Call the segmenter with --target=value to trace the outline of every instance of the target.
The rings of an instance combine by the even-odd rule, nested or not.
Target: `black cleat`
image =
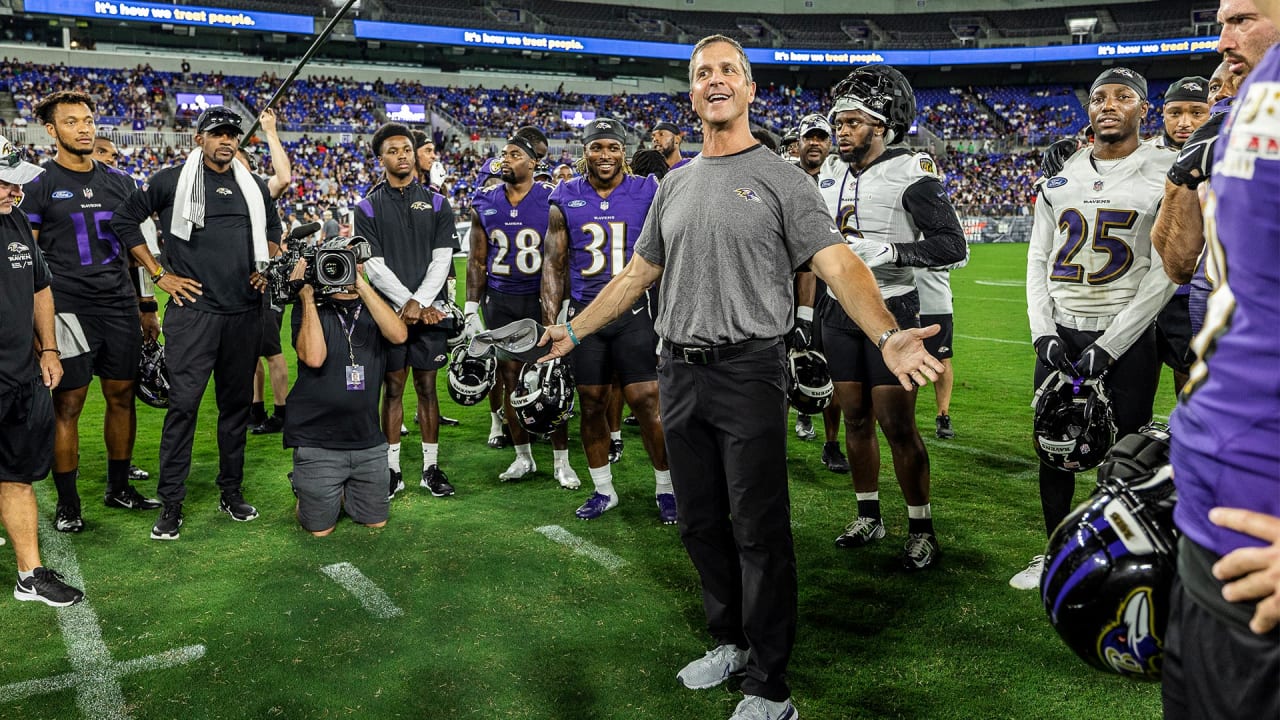
[[[219,505],[219,510],[228,514],[235,520],[239,522],[247,522],[259,517],[256,508],[245,501],[240,491],[236,490],[222,493]]]
[[[847,459],[841,450],[838,442],[826,442],[824,445],[821,459],[826,468],[832,472],[839,473],[846,473],[850,471],[850,466]]]
[[[442,415],[440,415],[439,421],[441,425],[456,426],[460,424],[459,420]]]
[[[949,414],[943,414],[935,417],[936,431],[936,436],[941,439],[953,439],[956,435],[955,431],[953,430]]]
[[[624,442],[620,439],[611,439],[610,441],[608,459],[611,464],[619,462],[623,456]]]
[[[151,540],[175,540],[179,538],[179,529],[183,523],[182,507],[181,503],[166,504],[151,531]]]
[[[162,508],[162,503],[155,499],[145,497],[131,485],[126,485],[123,489],[117,492],[107,491],[104,498],[104,506],[111,508],[138,510],[153,510]]]
[[[281,432],[284,424],[284,419],[277,415],[272,415],[261,423],[251,428],[251,433],[255,435],[272,434]]]
[[[623,424],[630,426],[638,426],[639,422],[638,418],[632,414],[627,416],[622,420]]]
[[[438,465],[431,465],[423,471],[422,477],[420,485],[428,489],[434,497],[445,497],[454,495],[455,491],[454,487],[449,483],[446,475],[439,469]]]
[[[60,532],[67,533],[79,533],[83,531],[85,526],[81,513],[81,509],[78,501],[75,505],[58,503],[55,514],[55,529]]]
[[[128,473],[128,480],[135,482],[146,480],[150,477],[149,473],[135,465],[130,465]]]
[[[398,492],[404,490],[405,486],[403,481],[402,472],[389,469],[389,484],[388,501],[392,500]]]

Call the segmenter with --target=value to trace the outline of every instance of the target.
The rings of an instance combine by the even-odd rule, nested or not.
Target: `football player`
[[[152,339],[159,331],[154,299],[140,304],[129,273],[128,255],[109,224],[117,207],[136,190],[136,182],[124,172],[94,160],[95,106],[90,97],[77,91],[58,91],[44,98],[34,109],[56,146],[54,158],[43,163],[44,173],[26,186],[24,210],[49,265],[65,376],[53,395],[56,420],[53,478],[59,495],[54,526],[60,532],[81,532],[84,528],[77,482],[80,454],[78,423],[93,375],[98,374],[106,407],[103,423],[107,454],[107,486],[104,501],[106,507],[139,510],[160,509],[160,502],[142,496],[128,481],[136,431],[135,384],[145,323]]]
[[[689,159],[683,157],[680,148],[683,137],[683,132],[675,123],[664,121],[655,125],[651,132],[652,148],[662,154],[670,170],[674,170],[688,163]]]
[[[543,274],[544,237],[547,231],[552,184],[534,182],[532,177],[537,157],[534,143],[529,137],[517,134],[508,139],[501,153],[501,183],[478,191],[473,198],[464,316],[468,334],[474,335],[485,327],[497,328],[525,318],[541,321],[543,315],[539,295]],[[520,480],[536,472],[537,466],[532,454],[530,434],[519,424],[510,404],[511,391],[516,385],[521,362],[513,360],[500,360],[499,368],[507,427],[517,455],[507,470],[499,474],[500,481]],[[554,478],[565,489],[577,489],[581,484],[569,461],[567,427],[562,425],[552,433]],[[483,307],[484,319],[482,323],[479,313]]]
[[[826,160],[819,175],[819,188],[848,245],[872,270],[886,305],[902,328],[920,327],[920,302],[912,268],[946,266],[964,260],[967,242],[932,158],[895,145],[903,141],[916,116],[912,87],[901,73],[889,66],[864,66],[856,69],[833,89],[833,105],[829,114],[837,140],[837,155]],[[846,443],[859,512],[835,541],[840,548],[861,547],[886,536],[879,503],[880,456],[875,428],[878,421],[890,446],[896,475],[908,509],[908,537],[901,560],[904,569],[919,570],[934,566],[940,552],[932,521],[928,455],[915,423],[916,390],[906,391],[883,361],[875,338],[868,337],[836,302],[828,302],[820,319],[837,401],[846,420]]]
[[[1028,256],[1026,288],[1031,331],[1038,362],[1035,371],[1036,388],[1055,371],[1084,380],[1100,378],[1113,403],[1118,438],[1133,433],[1150,420],[1158,378],[1154,319],[1174,290],[1150,241],[1150,229],[1163,196],[1164,176],[1174,158],[1173,154],[1140,141],[1139,128],[1148,108],[1146,79],[1130,68],[1118,67],[1101,72],[1091,87],[1087,109],[1096,142],[1076,152],[1040,190]],[[1040,463],[1039,484],[1046,534],[1050,534],[1072,508],[1076,474]],[[1037,589],[1043,569],[1043,555],[1038,555],[1009,581],[1017,589]]]
[[[561,184],[552,193],[541,293],[545,324],[553,326],[563,298],[569,297],[568,320],[574,318],[629,261],[659,183],[651,176],[642,177],[626,173],[625,134],[620,122],[601,117],[587,126],[583,137],[586,175]],[[638,419],[643,442],[654,468],[656,502],[662,524],[673,525],[678,519],[659,415],[655,355],[657,341],[647,293],[629,312],[582,342],[574,355],[574,368],[582,411],[580,431],[595,492],[575,513],[580,519],[594,520],[618,504],[619,498],[612,481],[608,408],[615,373],[626,401]]]
[[[1162,110],[1162,133],[1148,141],[1156,146],[1172,150],[1180,150],[1194,130],[1208,120],[1211,108],[1208,101],[1209,87],[1208,79],[1198,76],[1190,76],[1179,79],[1169,86],[1164,95],[1164,104]]]

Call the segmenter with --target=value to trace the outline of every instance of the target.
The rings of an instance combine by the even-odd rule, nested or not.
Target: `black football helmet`
[[[1051,624],[1069,647],[1084,661],[1101,670],[1140,679],[1158,680],[1161,674],[1171,583],[1176,571],[1177,534],[1172,516],[1176,498],[1168,456],[1169,433],[1160,427],[1150,426],[1119,441],[1099,471],[1099,484],[1094,494],[1063,520],[1049,540],[1041,582],[1041,599]]]
[[[1037,454],[1043,463],[1051,467],[1072,472],[1080,472],[1092,469],[1100,464],[1115,441],[1116,428],[1110,401],[1103,384],[1097,379],[1072,378],[1064,373],[1058,372],[1047,377],[1036,392],[1034,407],[1034,443]]]
[[[834,388],[827,360],[823,354],[815,350],[793,349],[788,352],[788,397],[791,405],[800,413],[811,415],[819,414],[831,404]]]
[[[153,407],[164,409],[168,408],[170,384],[165,357],[164,346],[154,339],[144,341],[141,350],[137,380],[135,384],[135,396],[146,404]]]
[[[446,331],[446,343],[451,354],[460,348],[465,349],[467,342],[465,334],[465,319],[462,311],[454,302],[447,302],[445,306],[445,318],[440,321],[439,326]]]
[[[481,402],[488,394],[494,385],[496,379],[497,361],[492,352],[479,356],[472,356],[462,345],[452,351],[447,377],[447,386],[450,397],[459,404],[465,406],[472,406]]]
[[[837,113],[849,110],[862,110],[884,123],[888,131],[885,137],[885,144],[890,145],[904,140],[916,120],[917,106],[912,87],[907,79],[894,67],[887,65],[865,65],[855,69],[845,78],[835,85],[831,92],[832,106],[827,118],[833,123]]]
[[[569,365],[559,358],[545,363],[523,363],[517,378],[516,387],[511,389],[510,402],[519,424],[528,432],[539,435],[548,435],[568,419],[574,407],[575,382]]]

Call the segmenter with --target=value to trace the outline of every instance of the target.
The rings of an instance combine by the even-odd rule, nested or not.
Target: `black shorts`
[[[822,317],[825,354],[834,382],[855,382],[868,384],[872,386],[900,385],[900,381],[885,365],[881,352],[876,347],[876,339],[868,338],[845,313],[837,303],[826,304]],[[919,328],[920,324],[918,293],[914,291],[905,295],[886,299],[885,304],[894,317],[900,328]]]
[[[635,306],[598,331],[584,339],[571,355],[576,382],[580,385],[612,385],[615,374],[623,386],[643,382],[656,382],[657,340],[647,298],[643,296]],[[571,300],[568,314],[569,320],[581,313],[587,304]]]
[[[269,358],[282,354],[281,332],[283,316],[283,310],[275,310],[268,304],[264,302],[262,314],[262,330],[261,347],[259,351],[259,357]]]
[[[952,313],[943,315],[921,315],[919,321],[920,327],[926,327],[936,324],[941,326],[941,330],[934,336],[924,339],[923,343],[927,351],[937,359],[948,359],[953,357],[953,336],[954,330]]]
[[[413,324],[408,326],[408,337],[405,343],[390,346],[387,353],[386,372],[395,372],[410,367],[416,370],[434,371],[448,364],[447,331],[434,325]]]
[[[141,353],[142,335],[139,317],[135,314],[121,315],[94,315],[80,314],[74,316],[80,327],[88,344],[88,350],[80,355],[62,358],[64,376],[59,385],[58,390],[78,389],[87,386],[95,375],[106,380],[136,380]]]
[[[48,474],[53,461],[54,412],[50,393],[37,378],[29,384],[0,390],[0,481],[30,483],[42,479]]]
[[[526,319],[532,319],[540,323],[544,322],[540,302],[540,296],[536,293],[524,295],[510,294],[487,290],[483,306],[485,324],[488,329],[496,329],[516,321]]]
[[[1174,295],[1156,318],[1156,333],[1157,349],[1161,362],[1178,372],[1188,373],[1190,369],[1190,359],[1192,355],[1190,348],[1192,337],[1189,307],[1189,295]]]

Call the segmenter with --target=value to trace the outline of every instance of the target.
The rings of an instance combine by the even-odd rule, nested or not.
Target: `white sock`
[[[18,571],[18,575],[20,580],[29,580],[34,574],[35,567],[31,571]]]
[[[423,464],[424,470],[438,464],[438,443],[424,443],[422,444]]]
[[[397,442],[393,444],[388,444],[388,464],[390,469],[396,472],[401,472],[400,454],[401,448],[401,444]]]
[[[613,441],[621,440],[621,431],[610,431],[610,440]]]
[[[655,483],[655,495],[666,494],[674,494],[671,478],[670,470],[660,470],[654,469]]]
[[[589,472],[597,493],[617,499],[617,495],[613,487],[612,480],[611,466],[607,464],[600,468],[589,468]]]
[[[568,449],[562,450],[553,450],[553,465],[557,468],[569,465],[569,453]]]
[[[503,425],[498,412],[491,412],[491,421],[490,436],[493,437],[502,434]]]
[[[527,444],[515,445],[514,447],[517,459],[522,459],[528,461],[532,461],[532,457],[531,444],[525,443]]]
[[[873,491],[871,492],[856,492],[855,497],[857,501],[879,501],[879,495],[878,491]]]
[[[926,503],[926,504],[918,506],[907,505],[909,519],[927,519],[931,518],[931,503]]]

